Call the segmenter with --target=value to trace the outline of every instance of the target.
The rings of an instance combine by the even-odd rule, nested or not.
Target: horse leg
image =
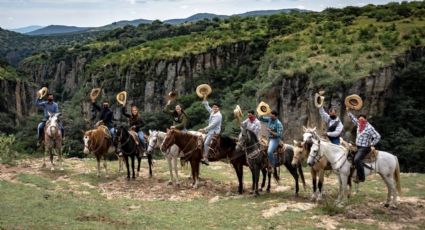
[[[265,186],[267,177],[267,172],[266,168],[262,168],[261,170],[262,174],[262,179],[261,188],[258,190],[262,191]]]
[[[168,163],[169,168],[170,178],[167,184],[170,185],[174,184],[173,183],[173,175],[172,168],[173,170],[172,166],[173,168],[172,164],[172,160],[170,154],[167,154],[166,157],[166,159]]]
[[[137,168],[137,177],[141,176],[140,175],[141,162],[142,158],[140,154],[136,156],[138,165]]]
[[[119,170],[119,172],[123,172],[124,163],[123,156],[118,156]]]
[[[135,179],[135,155],[133,155],[135,154],[131,155],[131,164],[132,174],[132,178]]]
[[[268,184],[266,190],[267,193],[270,193],[271,184],[271,180],[272,174],[269,170],[269,172],[267,172],[268,178]]]
[[[129,162],[128,155],[124,155],[124,157],[123,155],[125,163],[127,170],[127,179],[129,180],[130,179],[130,175]]]
[[[147,154],[149,167],[149,176],[151,179],[153,175],[152,172],[152,154]],[[140,159],[141,161],[141,158]]]
[[[107,171],[107,161],[106,156],[103,156],[103,164],[105,171],[105,177],[108,178],[109,178]]]
[[[259,184],[259,180],[260,172],[261,170],[259,166],[257,166],[259,165],[255,166],[255,196],[259,196],[260,195],[258,190]]]
[[[252,186],[250,194],[254,194],[255,188],[255,169],[254,167],[250,167],[250,169],[252,177]]]
[[[54,164],[53,159],[54,161],[54,154],[53,149],[52,147],[49,151],[51,166],[51,171],[54,171]]]
[[[96,157],[97,163],[97,175],[96,173],[97,177],[100,177],[100,162],[101,158],[100,157]]]
[[[311,200],[314,201],[317,199],[317,195],[316,190],[317,192],[317,185],[316,187],[317,181],[317,173],[312,167],[310,170],[312,179],[313,191],[313,192],[311,196]]]
[[[298,182],[299,176],[297,172],[297,167],[293,167],[290,162],[287,164],[285,164],[286,167],[290,173],[293,177],[295,182],[295,196],[298,196],[299,190],[299,180]]]
[[[61,148],[60,146],[57,150],[58,154],[60,169],[60,171],[64,171],[63,165],[63,161]]]
[[[346,175],[342,173],[340,175],[341,185],[340,183],[341,187],[340,189],[341,193],[341,197],[342,197],[341,201],[339,205],[341,207],[343,206],[347,198],[346,194],[348,178],[348,175]]]
[[[324,171],[323,169],[319,171],[319,178],[318,185],[319,193],[317,197],[317,200],[320,201],[323,199],[323,189],[324,175]]]
[[[384,181],[387,187],[387,192],[388,190],[387,196],[387,200],[385,204],[385,207],[390,207],[390,205],[393,207],[395,207],[396,203],[396,199],[393,199],[393,203],[391,203],[391,198],[394,197],[396,198],[397,194],[395,187],[393,178],[391,176],[389,177],[383,176],[385,175],[380,174],[381,177]]]
[[[177,187],[178,186],[180,186],[179,178],[178,175],[178,171],[177,160],[178,156],[176,155],[172,157],[172,166],[174,170],[175,174],[175,179]],[[170,172],[172,173],[171,170]]]

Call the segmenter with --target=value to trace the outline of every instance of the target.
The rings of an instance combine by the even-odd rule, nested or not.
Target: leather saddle
[[[363,162],[367,163],[371,163],[375,161],[376,161],[377,156],[379,152],[379,151],[372,147],[370,152],[367,154],[363,160]],[[348,149],[349,150],[349,154],[353,157],[351,158],[354,159],[355,155],[357,152],[357,147],[352,145],[350,145]]]

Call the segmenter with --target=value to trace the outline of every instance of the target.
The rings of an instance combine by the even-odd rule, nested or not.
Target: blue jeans
[[[276,150],[279,144],[279,138],[270,138],[269,140],[267,154],[268,154],[268,158],[271,166],[275,167],[276,163],[276,159],[275,158],[274,153]]]
[[[112,140],[114,140],[115,135],[115,131],[116,131],[114,127],[110,127],[112,128],[108,128],[111,135]]]
[[[340,145],[340,138],[338,137],[332,137],[328,136],[329,139],[331,143],[338,145]]]
[[[142,131],[140,131],[137,133],[140,141],[141,146],[144,148],[145,147],[145,143],[144,134]]]
[[[45,127],[46,121],[43,121],[39,123],[37,129],[37,135],[38,139],[40,139],[42,134],[44,133],[44,129]],[[64,136],[64,129],[62,124],[61,123],[59,124],[62,136],[63,139]]]

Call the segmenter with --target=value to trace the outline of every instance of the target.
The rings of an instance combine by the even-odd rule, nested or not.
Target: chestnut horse
[[[108,177],[107,172],[106,153],[107,155],[108,150],[112,143],[108,128],[104,125],[100,125],[96,128],[85,132],[83,140],[84,140],[84,153],[88,155],[91,151],[95,156],[97,161],[97,176],[100,176],[100,161],[103,157],[104,162],[103,165],[104,165],[106,177]]]
[[[243,166],[248,166],[245,152],[241,151],[236,151],[237,141],[239,140],[231,138],[227,136],[217,134],[213,136],[210,144],[208,154],[208,160],[212,162],[217,161],[223,159],[229,159],[237,175],[239,184],[238,189],[238,193],[241,194],[243,193]],[[259,189],[260,191],[264,188],[267,174],[266,167],[261,169],[263,177],[261,188]]]
[[[183,153],[182,159],[190,162],[193,182],[192,185],[193,188],[197,188],[199,181],[199,174],[200,162],[202,158],[202,152],[203,140],[201,135],[196,135],[192,133],[181,131],[174,129],[169,129],[165,138],[160,148],[161,151],[164,152],[169,148],[175,144],[179,147],[179,148]]]

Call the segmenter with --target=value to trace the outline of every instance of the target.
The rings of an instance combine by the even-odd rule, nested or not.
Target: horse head
[[[313,143],[311,147],[307,161],[307,163],[309,166],[313,166],[316,162],[320,160],[321,155],[320,154],[320,140],[313,139],[312,141]]]
[[[92,130],[88,131],[87,130],[84,134],[83,140],[84,142],[84,151],[83,149],[84,154],[89,154],[92,140]]]
[[[46,123],[46,128],[47,132],[46,132],[49,137],[52,137],[59,133],[59,118],[61,115],[61,113],[52,113],[48,112],[49,118]]]
[[[258,142],[258,140],[255,134],[256,133],[254,133],[246,128],[245,128],[241,126],[241,132],[238,137],[238,143],[236,147],[237,152],[238,151],[241,151],[245,149],[247,146],[251,146],[256,143]]]
[[[174,129],[167,129],[167,133],[162,144],[161,145],[160,149],[163,153],[164,152],[174,144],[175,144],[175,135],[180,131],[178,131]]]
[[[149,130],[148,145],[147,153],[151,153],[156,145],[157,145],[158,141],[158,133],[160,132],[156,131]]]
[[[293,140],[294,144],[294,148],[293,149],[294,153],[293,158],[291,164],[294,168],[295,167],[299,164],[304,160],[304,154],[303,154],[305,150],[304,147],[304,142],[299,142],[295,140]]]

